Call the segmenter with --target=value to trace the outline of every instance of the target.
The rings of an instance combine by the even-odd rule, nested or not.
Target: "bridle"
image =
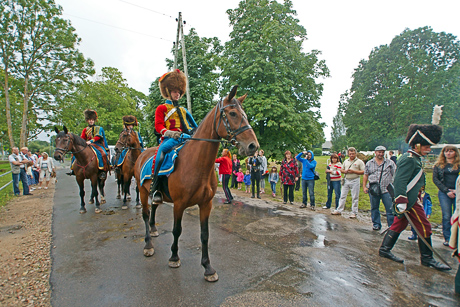
[[[123,149],[138,150],[142,150],[142,147],[136,147],[128,146],[130,145],[126,143],[128,142],[124,142],[120,141],[121,135],[127,133],[126,135],[128,136],[135,131],[132,129],[131,128],[128,133],[128,130],[124,129],[120,134],[115,146],[118,144],[121,144],[121,151],[125,150]]]
[[[65,154],[70,151],[73,155],[74,155],[83,151],[88,146],[85,142],[85,145],[81,150],[77,151],[74,152],[69,149],[69,145],[66,146],[66,148],[62,148],[58,147],[55,148],[55,151],[62,152],[62,154],[63,158]],[[73,138],[69,137],[71,136],[66,135],[67,139],[73,143]]]
[[[248,120],[245,113],[241,108],[241,121],[238,128],[234,130],[230,125],[226,114],[225,109],[229,107],[241,107],[237,102],[231,103],[224,106],[222,98],[215,107],[214,120],[214,128],[215,132],[219,139],[218,140],[214,139],[193,138],[188,138],[185,140],[191,140],[213,142],[219,142],[219,143],[235,145],[238,144],[236,136],[248,130],[253,128],[249,125],[250,124],[243,126],[244,119]],[[224,138],[219,135],[218,131],[221,124],[224,124],[227,134],[225,141],[220,139]]]

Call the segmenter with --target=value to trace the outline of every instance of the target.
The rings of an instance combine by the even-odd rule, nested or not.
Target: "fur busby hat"
[[[435,105],[433,113],[432,121],[431,125],[427,124],[423,125],[414,124],[410,125],[405,141],[412,147],[417,144],[424,145],[433,145],[437,144],[440,140],[442,135],[442,127],[438,125],[439,123],[442,112],[442,106]]]
[[[84,111],[85,121],[87,121],[91,119],[95,120],[95,122],[98,118],[97,112],[93,110],[89,109],[88,109]]]
[[[131,115],[125,115],[127,116],[123,116],[123,125],[129,125],[138,126],[138,123],[136,117]]]
[[[187,78],[185,74],[178,69],[169,72],[164,74],[159,80],[159,84],[161,95],[166,99],[171,99],[170,94],[171,91],[176,90],[180,92],[181,98],[186,91]]]

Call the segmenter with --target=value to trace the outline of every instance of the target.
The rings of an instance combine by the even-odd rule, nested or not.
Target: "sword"
[[[405,216],[409,223],[415,230],[418,236],[419,240],[421,239],[424,244],[437,256],[440,260],[450,268],[452,269],[451,267],[444,259],[432,246],[428,244],[424,237],[420,234],[419,230],[415,227],[413,222],[409,216],[407,212],[404,212],[404,216]]]

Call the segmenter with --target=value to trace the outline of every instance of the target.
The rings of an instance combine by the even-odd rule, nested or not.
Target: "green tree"
[[[458,103],[459,84],[458,63],[460,56],[460,45],[455,36],[443,32],[437,33],[428,27],[411,30],[407,29],[402,33],[393,39],[389,46],[383,45],[372,50],[368,60],[362,60],[353,75],[353,82],[350,92],[346,100],[341,102],[344,113],[343,121],[347,129],[347,137],[349,144],[364,150],[371,150],[378,145],[384,145],[394,148],[402,148],[408,126],[412,123],[430,123],[433,106],[437,104],[445,106],[445,111],[440,123],[448,130],[457,131],[459,114]],[[456,137],[458,143],[460,137]]]
[[[80,40],[69,22],[61,18],[62,8],[56,5],[54,0],[17,0],[13,1],[2,1],[0,16],[2,26],[0,56],[5,74],[2,82],[6,101],[9,105],[9,76],[13,77],[22,83],[21,97],[22,101],[22,118],[19,145],[24,146],[29,138],[47,128],[42,120],[51,114],[60,112],[61,108],[59,99],[71,90],[76,81],[86,78],[89,74],[93,74],[92,61],[86,60],[76,47]],[[8,117],[8,104],[6,108]],[[11,144],[15,141],[10,139]],[[14,128],[9,126],[8,130]]]
[[[333,120],[333,124],[331,134],[332,151],[340,152],[347,147],[346,128],[343,122],[343,113],[339,105],[336,116],[334,116]],[[348,93],[344,93],[346,94],[341,95],[341,101],[345,100]]]
[[[55,116],[51,117],[52,121],[62,125],[66,125],[69,131],[79,134],[86,125],[83,114],[85,109],[94,109],[98,114],[98,120],[97,124],[103,127],[105,131],[107,140],[109,144],[115,144],[119,135],[123,128],[122,119],[123,115],[135,115],[141,123],[143,119],[140,109],[147,104],[147,95],[129,88],[121,73],[118,69],[110,67],[104,67],[100,76],[98,76],[96,81],[85,80],[78,85],[76,92],[69,96],[63,103],[63,109],[59,117]]]
[[[282,3],[272,0],[242,0],[236,9],[226,11],[233,29],[230,35],[231,40],[226,43],[222,65],[222,74],[225,80],[223,93],[227,93],[231,86],[237,83],[240,87],[240,93],[248,92],[248,96],[243,105],[261,145],[268,157],[282,157],[286,149],[296,152],[306,148],[311,148],[311,144],[324,142],[323,126],[320,122],[319,101],[324,86],[316,81],[319,77],[326,77],[330,74],[324,62],[318,59],[319,51],[304,52],[302,46],[307,38],[306,29],[300,25],[290,0],[286,0]]]

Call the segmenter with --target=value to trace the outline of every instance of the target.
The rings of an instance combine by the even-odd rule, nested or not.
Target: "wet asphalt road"
[[[155,254],[150,258],[143,257],[144,227],[140,210],[134,208],[135,200],[130,201],[128,210],[121,210],[122,201],[116,199],[116,186],[113,176],[106,181],[107,203],[102,206],[103,213],[94,214],[94,205],[87,205],[88,213],[80,215],[78,189],[75,178],[64,175],[64,171],[58,171],[59,180],[54,200],[51,286],[53,306],[429,306],[460,306],[460,299],[453,296],[453,283],[458,264],[451,258],[449,249],[443,247],[439,237],[434,239],[434,245],[455,269],[448,273],[420,266],[417,243],[406,240],[409,232],[402,234],[393,251],[405,260],[405,266],[377,256],[377,251],[383,238],[371,229],[370,218],[360,216],[361,221],[331,215],[325,210],[309,211],[276,202],[237,197],[233,205],[224,205],[220,188],[214,202],[210,226],[210,256],[212,264],[219,274],[219,282],[207,283],[203,277],[204,269],[200,266],[201,248],[197,206],[187,209],[183,221],[183,230],[179,243],[179,254],[182,264],[179,269],[168,268],[172,235],[172,204],[163,204],[157,211],[157,220],[160,237],[154,238]],[[89,198],[89,180],[86,184],[86,203]]]

